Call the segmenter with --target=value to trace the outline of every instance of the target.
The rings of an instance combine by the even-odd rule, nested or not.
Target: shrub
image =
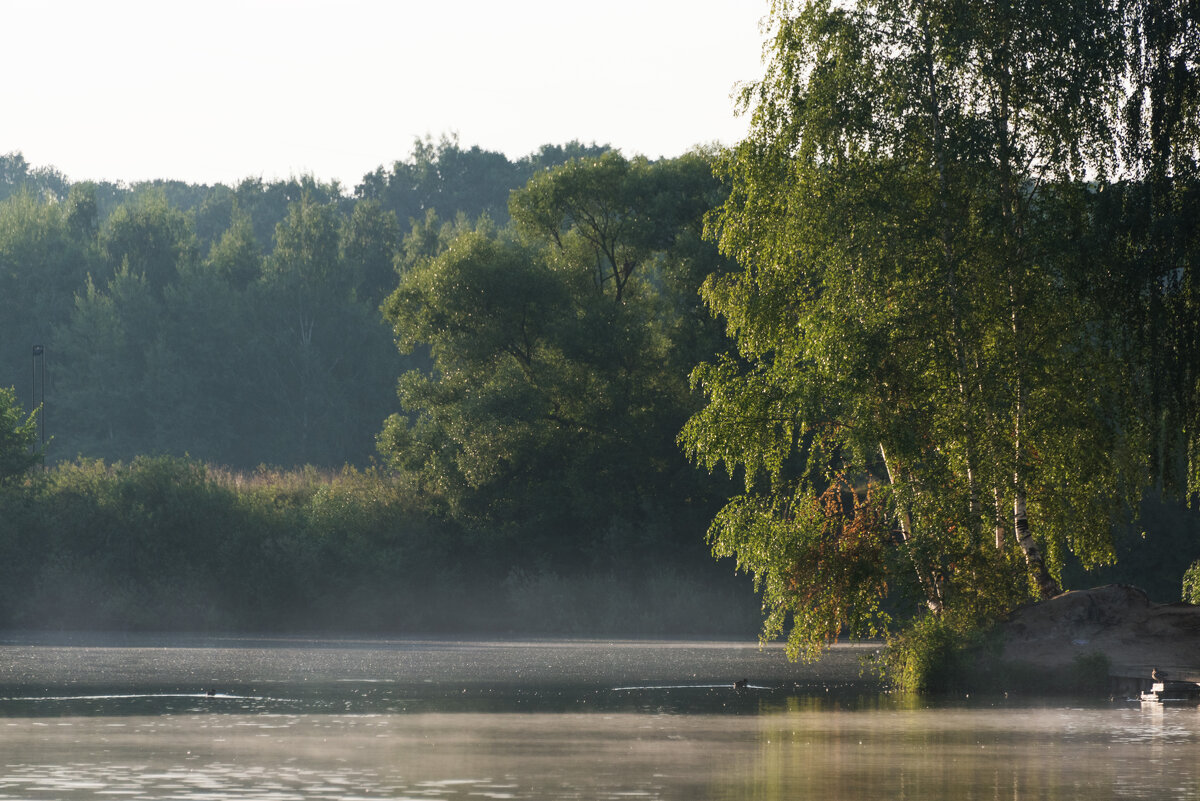
[[[962,636],[944,617],[928,615],[919,619],[901,633],[889,638],[883,658],[882,671],[889,684],[901,692],[943,692],[958,688],[964,685],[963,669],[965,665],[965,644]]]
[[[1191,564],[1184,574],[1182,582],[1182,598],[1185,602],[1193,604],[1200,604],[1200,559]]]

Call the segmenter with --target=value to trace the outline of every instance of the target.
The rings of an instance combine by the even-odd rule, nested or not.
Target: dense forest
[[[792,655],[814,656],[841,635],[893,635],[897,655],[912,643],[964,639],[1020,604],[1104,580],[1137,583],[1161,601],[1200,597],[1200,525],[1188,505],[1200,488],[1200,45],[1194,1],[961,3],[906,0],[830,4],[771,2],[764,76],[740,95],[751,133],[737,146],[654,161],[595,145],[547,146],[519,161],[447,140],[417,142],[409,158],[369,174],[352,190],[311,178],[213,187],[76,183],[12,154],[0,160],[0,352],[3,422],[0,625],[55,626],[742,633],[787,634]]]
[[[18,153],[0,157],[0,385],[14,387],[26,409],[45,402],[43,421],[52,438],[46,456],[52,463],[81,456],[125,461],[139,454],[177,454],[239,469],[307,464],[335,468],[369,463],[382,419],[395,410],[395,377],[418,362],[400,357],[378,307],[398,282],[395,262],[411,225],[436,228],[436,219],[507,222],[508,195],[541,169],[604,150],[591,145],[548,146],[520,161],[444,140],[417,143],[410,159],[368,175],[352,194],[308,176],[273,184],[250,178],[236,186],[191,186],[165,180],[136,186],[71,182],[51,169],[31,168]],[[33,399],[31,346],[44,346],[46,384]]]
[[[690,367],[723,342],[719,327],[703,309],[698,284],[726,262],[702,236],[702,216],[723,197],[709,157],[699,153],[653,163],[597,146],[547,146],[519,161],[447,140],[417,143],[410,158],[368,175],[352,193],[307,177],[283,183],[201,187],[162,182],[130,187],[71,182],[12,153],[3,159],[6,198],[0,202],[3,361],[15,406],[38,411],[33,437],[47,469],[5,495],[2,626],[398,629],[753,632],[757,605],[745,579],[710,559],[702,534],[727,485],[690,467],[674,438],[697,404],[686,383]]]

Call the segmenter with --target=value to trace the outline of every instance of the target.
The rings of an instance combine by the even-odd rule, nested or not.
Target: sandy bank
[[[1153,667],[1165,671],[1175,680],[1200,682],[1200,607],[1184,603],[1153,604],[1140,589],[1125,585],[1110,585],[1092,589],[1067,592],[1052,599],[1023,607],[1015,611],[1000,628],[1002,661],[1027,665],[1049,671],[1067,668],[1081,656],[1100,653],[1108,659],[1112,676],[1149,678]]]

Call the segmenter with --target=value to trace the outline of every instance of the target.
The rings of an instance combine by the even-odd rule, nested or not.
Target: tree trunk
[[[913,566],[919,583],[926,596],[926,604],[933,613],[940,614],[944,606],[940,583],[925,569],[917,555],[912,554]],[[910,512],[902,502],[897,501],[897,510],[902,538],[905,543],[911,546],[913,539],[913,530]],[[883,443],[879,443],[879,448],[888,476],[889,482],[894,488],[897,484],[896,476],[890,463]]]
[[[995,544],[996,550],[1001,551],[1005,545],[1005,532],[1002,497],[999,487],[994,487],[993,491],[995,507]]]
[[[982,538],[982,513],[978,493],[975,465],[976,458],[975,433],[969,422],[974,404],[971,381],[968,372],[968,347],[963,328],[960,290],[958,278],[957,262],[947,198],[950,192],[946,171],[946,157],[940,98],[932,33],[929,20],[922,15],[923,49],[928,112],[930,118],[934,160],[938,183],[938,195],[941,221],[940,234],[945,286],[948,298],[962,419],[962,432],[966,477],[968,489],[970,542],[972,547],[978,547]]]
[[[1026,389],[1023,373],[1025,362],[1021,311],[1025,308],[1020,295],[1022,285],[1014,266],[1024,258],[1024,241],[1020,198],[1013,172],[1013,122],[1010,111],[1012,41],[1006,36],[995,54],[999,105],[994,123],[1000,184],[1000,209],[1011,318],[1012,348],[1015,376],[1013,419],[1013,450],[1014,490],[1013,515],[1015,535],[1043,600],[1061,594],[1061,589],[1048,570],[1041,552],[1031,534],[1027,516],[1025,491],[1022,476],[1025,466],[1023,417],[1026,413]],[[1009,13],[1006,6],[1002,14]]]
[[[1026,514],[1026,508],[1024,491],[1018,484],[1014,498],[1014,526],[1019,544],[1025,556],[1028,567],[1032,571],[1042,599],[1049,599],[1062,593],[1061,587],[1050,574],[1039,549],[1031,534]]]

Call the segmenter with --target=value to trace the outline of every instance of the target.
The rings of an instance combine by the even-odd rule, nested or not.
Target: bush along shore
[[[693,533],[693,551],[660,544],[643,528],[628,532],[612,522],[583,549],[548,556],[518,532],[473,530],[438,515],[435,503],[399,479],[374,470],[229,472],[180,457],[143,457],[124,464],[82,460],[27,474],[20,483],[0,487],[0,628],[74,630],[359,632],[363,633],[486,632],[529,634],[700,635],[752,637],[759,626],[757,603],[748,581],[710,559],[700,531]]]
[[[888,678],[901,689],[924,692],[1023,695],[1068,695],[1094,697],[1137,697],[1153,685],[1156,673],[1179,685],[1200,683],[1200,607],[1186,602],[1155,604],[1138,587],[1115,584],[1064,593],[1048,600],[1020,607],[992,628],[957,631],[943,618],[927,618],[890,643],[884,657]]]

